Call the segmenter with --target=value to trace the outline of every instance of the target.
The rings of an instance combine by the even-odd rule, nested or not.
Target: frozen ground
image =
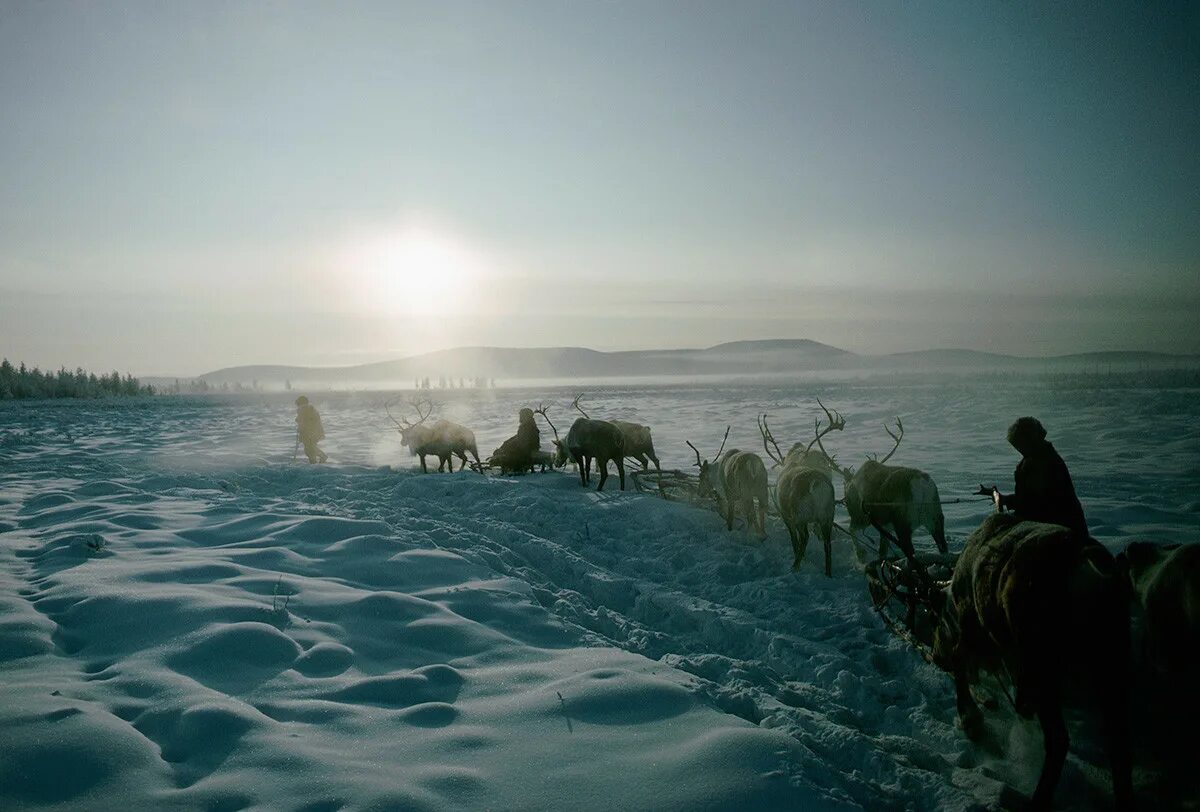
[[[508,478],[416,474],[383,416],[381,395],[314,396],[327,428],[331,466],[293,465],[290,398],[3,404],[0,416],[0,807],[82,809],[445,809],[990,808],[1030,790],[1041,752],[1037,728],[997,713],[991,749],[971,747],[954,725],[951,683],[879,626],[846,543],[835,544],[835,578],[819,576],[819,545],[811,546],[806,570],[794,575],[781,527],[761,546],[702,510],[616,490],[596,495],[565,473]],[[1070,465],[1096,537],[1115,547],[1134,537],[1194,542],[1200,513],[1200,411],[1194,391],[1048,389],[991,382],[903,385],[845,381],[834,384],[596,389],[586,402],[594,416],[628,417],[652,424],[665,467],[690,463],[684,438],[712,450],[732,422],[731,446],[758,448],[754,414],[767,410],[780,441],[808,437],[817,394],[848,416],[847,430],[826,445],[848,463],[890,446],[880,422],[900,413],[908,431],[897,460],[929,470],[946,498],[968,495],[980,481],[1008,486],[1016,456],[1002,441],[1006,424],[1023,413],[1038,414]],[[570,422],[567,391],[442,394],[442,413],[475,427],[484,454],[512,432],[516,407],[545,399],[561,431]],[[1070,808],[1092,808],[1108,791],[1102,757],[1083,742],[1069,762],[1058,797]],[[949,506],[949,530],[957,543],[980,521],[986,503]]]

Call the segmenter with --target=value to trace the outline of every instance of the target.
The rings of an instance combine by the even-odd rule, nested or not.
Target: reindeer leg
[[[657,471],[661,472],[661,466],[658,458],[653,452],[649,452],[648,456],[655,465]]]
[[[602,491],[608,477],[608,460],[598,456],[597,461],[597,465],[600,477],[597,491]]]
[[[907,559],[915,563],[915,551],[912,540],[912,529],[906,525],[895,526],[896,533],[895,538],[897,545],[904,553]]]
[[[954,679],[956,694],[956,703],[959,722],[965,734],[972,740],[978,740],[984,732],[984,725],[982,712],[971,693],[970,686],[966,671],[960,667],[956,667],[954,674]]]
[[[939,509],[939,513],[935,521],[935,525],[931,533],[939,551],[944,554],[948,552],[948,548],[945,536],[945,520]]]
[[[872,520],[872,525],[879,535],[879,549],[878,556],[880,560],[884,559],[887,554],[889,546],[889,542],[895,541],[895,537],[880,524]]]
[[[421,455],[419,456],[421,467],[422,473],[428,473],[425,455]]]
[[[581,486],[587,486],[587,470],[586,463],[587,459],[585,456],[581,455],[579,459],[576,461],[581,481]]]
[[[625,475],[624,460],[619,458],[616,462],[616,466],[619,474],[620,490],[625,491]]]
[[[1045,757],[1041,773],[1034,793],[1031,800],[1031,807],[1039,809],[1050,809],[1055,788],[1060,778],[1067,754],[1069,743],[1069,734],[1064,720],[1060,703],[1056,700],[1043,699],[1038,712],[1038,717],[1043,730]]]
[[[818,533],[822,539],[825,557],[825,573],[828,578],[832,576],[831,562],[832,552],[832,523],[828,524],[818,524]]]
[[[1122,810],[1133,809],[1132,760],[1128,667],[1122,658],[1111,664],[1107,677],[1110,684],[1105,691],[1103,724],[1110,764],[1115,808]],[[1118,647],[1116,651],[1125,651]]]
[[[733,528],[735,516],[736,504],[733,499],[725,499],[722,504],[724,516],[726,520],[727,527],[727,531],[731,532]]]
[[[809,538],[808,528],[806,524],[797,522],[790,520],[784,520],[791,538],[794,555],[794,559],[792,569],[798,571],[801,567],[802,562],[804,558]]]
[[[1131,738],[1128,701],[1115,701],[1109,713],[1107,737],[1115,805],[1117,809],[1125,810],[1133,809],[1132,761]]]

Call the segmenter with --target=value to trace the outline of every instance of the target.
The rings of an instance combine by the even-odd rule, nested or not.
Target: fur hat
[[[300,406],[307,405],[308,401],[307,397],[302,395],[298,397],[295,401],[296,406]]]
[[[1009,443],[1015,446],[1025,445],[1042,441],[1046,439],[1046,431],[1042,424],[1035,417],[1027,416],[1018,419],[1008,428],[1007,439]]]

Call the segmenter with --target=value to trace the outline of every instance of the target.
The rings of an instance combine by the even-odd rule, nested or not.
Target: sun
[[[359,240],[351,251],[347,269],[354,280],[361,303],[370,311],[414,315],[461,312],[473,302],[484,274],[484,262],[464,242],[445,233],[426,228],[409,227]]]

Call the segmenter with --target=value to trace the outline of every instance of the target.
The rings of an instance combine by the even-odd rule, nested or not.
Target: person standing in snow
[[[299,441],[303,444],[306,455],[310,463],[325,463],[328,457],[316,444],[325,437],[320,416],[316,409],[309,402],[306,396],[301,396],[296,399],[297,413],[296,420]]]
[[[1014,493],[1003,496],[993,485],[993,490],[998,508],[1012,510],[1018,519],[1061,525],[1083,536],[1088,537],[1088,529],[1083,510],[1074,488],[1072,479],[1066,465],[1051,443],[1046,440],[1046,430],[1038,420],[1032,417],[1021,417],[1011,425],[1007,434],[1008,442],[1023,456],[1014,473]]]

